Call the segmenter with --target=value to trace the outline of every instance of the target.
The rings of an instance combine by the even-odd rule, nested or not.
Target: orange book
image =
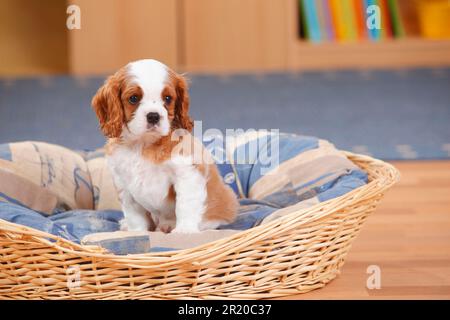
[[[345,26],[345,20],[343,12],[342,4],[341,0],[330,0],[331,15],[332,17],[333,25],[335,26],[335,30],[336,38],[339,41],[345,41],[346,37]]]
[[[381,16],[381,25],[382,29],[381,30],[381,38],[393,38],[392,25],[390,18],[389,10],[389,6],[388,5],[387,0],[378,0],[378,5],[380,6]]]
[[[367,33],[366,18],[364,0],[353,0],[353,8],[355,13],[358,39],[367,39]]]
[[[420,33],[419,20],[418,15],[417,4],[415,1],[407,0],[397,0],[399,6],[399,10],[402,21],[404,25],[405,33],[406,36],[418,36]]]

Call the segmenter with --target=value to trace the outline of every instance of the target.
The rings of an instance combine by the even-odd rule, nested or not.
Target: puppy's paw
[[[128,231],[128,225],[126,220],[125,218],[119,221],[120,232],[121,231]]]
[[[200,231],[198,227],[198,226],[181,225],[176,227],[171,231],[174,233],[180,233],[189,234],[201,232]]]
[[[155,231],[159,231],[164,233],[168,233],[172,232],[172,231],[174,228],[174,226],[170,224],[161,224],[156,227]]]

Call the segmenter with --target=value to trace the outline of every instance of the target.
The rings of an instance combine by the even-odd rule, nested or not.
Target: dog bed
[[[322,286],[336,276],[353,239],[381,196],[398,178],[398,172],[386,163],[367,157],[341,153],[326,141],[315,138],[284,134],[253,133],[237,136],[227,145],[228,154],[216,144],[205,144],[216,158],[225,155],[226,161],[218,166],[224,180],[232,187],[241,203],[240,211],[234,223],[187,237],[175,234],[120,232],[119,228],[122,212],[102,152],[75,152],[58,146],[35,142],[11,143],[0,146],[0,271],[0,298],[170,298],[199,297],[265,298],[308,291]]]

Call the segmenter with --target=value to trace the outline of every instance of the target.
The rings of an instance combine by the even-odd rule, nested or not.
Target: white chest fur
[[[122,190],[122,206],[127,222],[129,230],[149,230],[144,218],[146,211],[151,212],[154,222],[159,226],[169,225],[174,228],[172,232],[182,232],[186,233],[197,232],[204,227],[202,223],[204,213],[206,209],[207,190],[206,186],[208,178],[199,171],[193,163],[193,159],[189,156],[175,157],[161,163],[154,163],[143,156],[141,146],[117,146],[107,158],[108,163],[118,189]],[[168,197],[172,185],[176,195],[176,199]]]
[[[112,154],[107,157],[108,164],[112,172],[117,187],[130,194],[134,200],[148,211],[155,215],[165,214],[168,211],[174,211],[174,204],[168,201],[167,196],[170,188],[173,183],[173,171],[168,163],[155,164],[142,157],[142,149],[137,146],[132,147],[117,147]]]

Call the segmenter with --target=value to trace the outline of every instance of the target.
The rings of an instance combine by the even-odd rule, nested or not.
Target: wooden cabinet
[[[64,1],[58,0],[35,1],[31,0],[2,0],[0,6],[0,76],[38,75],[52,73],[66,73],[68,69],[67,55],[68,51],[66,30],[65,26],[66,20],[65,14],[66,6]]]
[[[217,72],[221,73],[353,68],[396,68],[450,65],[450,40],[434,41],[418,38],[407,38],[400,40],[387,40],[378,42],[330,43],[312,44],[300,39],[298,35],[299,17],[298,0],[48,0],[44,1],[28,0],[4,0],[0,14],[0,46],[2,57],[0,61],[0,75],[24,75],[66,73],[77,75],[109,74],[130,61],[145,58],[155,58],[180,71],[199,72]],[[81,10],[81,30],[68,30],[66,26],[66,7],[71,4],[77,4]]]
[[[103,74],[112,72],[130,61],[151,57],[162,61],[169,65],[177,65],[177,57],[178,43],[176,31],[177,27],[176,0],[132,0],[128,1],[118,0],[72,0],[68,3],[78,5],[81,10],[81,30],[68,30],[69,40],[69,62],[71,74]]]
[[[184,50],[181,63],[188,71],[219,71],[223,72],[283,69],[287,68],[287,1],[283,0],[183,0],[181,4],[182,20],[182,35]]]

